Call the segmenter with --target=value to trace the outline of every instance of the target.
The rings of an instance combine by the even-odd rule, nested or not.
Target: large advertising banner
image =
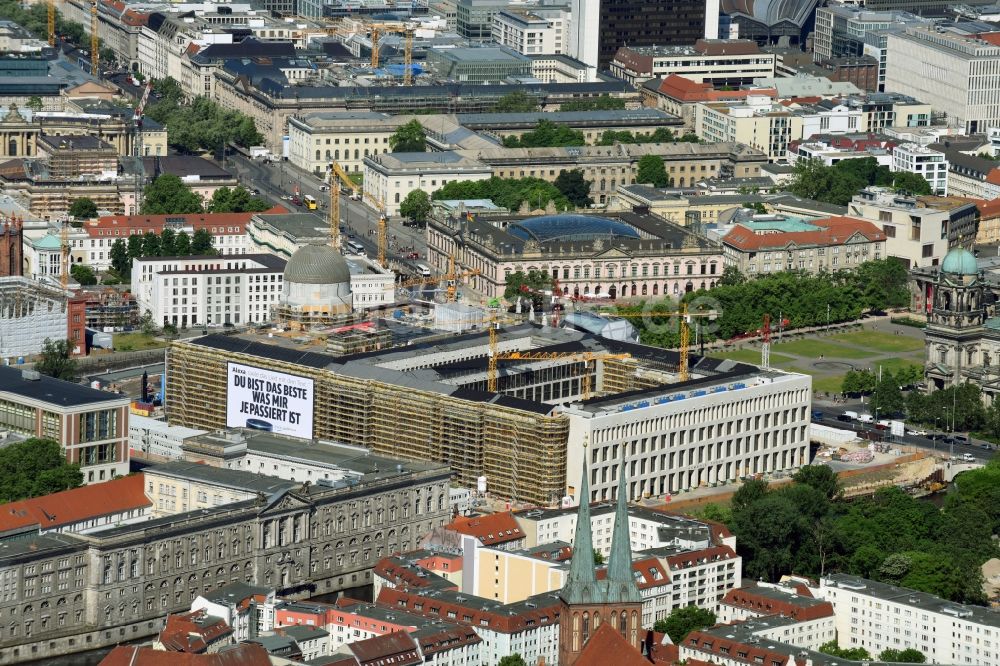
[[[313,422],[314,383],[313,379],[230,362],[228,366],[227,401],[227,427],[243,427],[307,439],[312,439]]]

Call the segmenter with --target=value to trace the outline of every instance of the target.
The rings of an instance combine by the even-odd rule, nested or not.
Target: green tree
[[[52,340],[47,337],[43,343],[43,348],[34,367],[40,373],[52,377],[68,381],[77,381],[77,362],[70,356],[71,348],[67,339]]]
[[[414,119],[399,127],[394,134],[390,135],[389,142],[392,152],[426,152],[426,130],[418,120]]]
[[[156,331],[156,326],[153,320],[151,311],[147,309],[140,318],[139,323],[140,330],[144,335],[149,336],[153,335]]]
[[[922,176],[915,173],[901,171],[893,173],[893,180],[892,185],[895,189],[906,192],[913,195],[929,195],[933,193],[929,182]]]
[[[57,442],[51,439],[29,438],[29,439],[0,448],[0,502],[6,503],[28,498],[37,497],[78,487],[82,484],[83,477],[78,464],[67,464],[66,455]]]
[[[68,214],[72,217],[79,220],[87,219],[91,219],[97,216],[98,210],[96,204],[92,199],[85,197],[81,197],[74,200],[71,204],[68,210]]]
[[[893,181],[893,176],[888,167],[879,164],[874,157],[844,160],[832,166],[826,166],[818,159],[798,160],[794,167],[792,179],[788,186],[789,190],[798,196],[839,205],[846,205],[860,189],[870,185],[889,186]]]
[[[177,256],[187,256],[191,255],[191,240],[187,232],[182,230],[175,235],[174,242],[174,254]]]
[[[516,90],[499,98],[497,103],[494,107],[493,111],[497,113],[508,113],[531,112],[537,111],[539,107],[537,100],[521,90]]]
[[[206,207],[207,212],[214,213],[228,213],[259,212],[267,210],[271,207],[265,200],[253,196],[245,187],[241,185],[234,188],[223,187],[216,190]]]
[[[605,558],[603,554],[595,548],[592,549],[593,555],[594,566],[602,566],[605,562]]]
[[[824,644],[819,647],[819,652],[840,658],[858,661],[866,661],[872,658],[865,648],[840,648],[835,639]]]
[[[486,180],[474,181],[453,181],[432,193],[432,200],[463,199],[488,199],[497,205],[516,212],[525,202],[531,208],[544,209],[551,201],[559,211],[571,208],[570,202],[554,184],[540,178],[530,177],[512,179],[492,177]]]
[[[213,246],[213,239],[208,229],[204,228],[195,229],[191,242],[191,254],[200,256],[205,255],[212,255],[217,253]]]
[[[134,259],[139,258],[144,256],[144,236],[137,234],[129,236],[127,243],[129,263],[129,270],[131,270],[131,265]]]
[[[257,130],[251,118],[238,112],[224,109],[207,97],[197,97],[188,104],[181,104],[172,86],[168,85],[166,89],[169,95],[146,108],[146,115],[167,127],[169,139],[172,146],[184,152],[221,151],[226,144],[233,143],[246,147],[262,144],[263,137]]]
[[[527,666],[526,662],[519,653],[513,653],[513,654],[502,657],[498,663],[498,666]]]
[[[755,502],[766,496],[769,491],[769,487],[767,482],[761,479],[748,479],[737,489],[732,498],[731,503],[734,514],[743,511]]]
[[[833,499],[839,496],[842,491],[839,481],[835,472],[828,465],[807,465],[800,468],[792,477],[793,481],[810,486],[824,494],[829,499]]]
[[[162,79],[156,79],[152,81],[152,88],[160,98],[161,102],[168,102],[177,105],[181,104],[184,100],[184,92],[182,86],[174,79],[168,76]]]
[[[42,99],[36,95],[35,96],[31,96],[25,106],[35,112],[38,112],[42,110],[44,106]]]
[[[729,265],[724,268],[721,276],[717,284],[724,286],[733,286],[742,284],[746,282],[746,278],[735,265]]]
[[[89,286],[96,285],[98,281],[94,271],[87,265],[73,263],[70,268],[70,276],[82,286]]]
[[[164,228],[160,234],[160,256],[176,256],[175,239],[176,233],[170,228]]]
[[[716,617],[713,612],[692,605],[675,609],[667,617],[657,621],[654,625],[654,631],[667,634],[675,645],[680,644],[691,632],[703,630],[716,624]]]
[[[504,146],[509,148],[554,147],[581,146],[585,145],[586,141],[582,132],[563,125],[558,125],[548,120],[540,120],[535,129],[518,136],[508,136],[503,139]]]
[[[908,648],[901,650],[889,648],[880,653],[878,657],[878,661],[897,663],[906,663],[921,664],[926,662],[926,656],[919,651],[913,648]]]
[[[162,255],[161,248],[160,236],[150,231],[143,234],[143,257],[156,257]]]
[[[519,297],[523,299],[531,299],[536,309],[541,307],[543,298],[542,292],[552,289],[553,283],[551,275],[545,270],[531,270],[526,273],[522,271],[514,272],[507,276],[504,297],[508,302],[513,302]]]
[[[905,401],[900,388],[899,380],[891,373],[886,372],[883,376],[882,380],[877,383],[871,397],[870,408],[873,412],[877,411],[881,416],[893,416],[901,414],[905,408]]]
[[[110,253],[111,265],[112,269],[122,277],[130,275],[131,271],[132,260],[129,253],[128,244],[124,239],[118,237],[113,244]],[[139,236],[129,236],[129,242],[133,238],[139,239]]]
[[[590,206],[594,202],[590,196],[591,183],[585,179],[582,170],[578,169],[561,170],[554,183],[555,187],[577,208],[585,208]]]
[[[186,214],[202,212],[202,201],[200,196],[195,193],[175,175],[169,174],[162,174],[154,179],[152,183],[146,188],[143,203],[141,209],[142,214]]]
[[[621,98],[615,98],[605,94],[595,98],[588,98],[568,101],[560,104],[560,111],[564,112],[575,111],[614,110],[618,110],[625,109],[625,100]]]
[[[667,187],[672,183],[666,172],[663,160],[659,155],[645,155],[639,160],[637,168],[636,182],[643,184],[650,184],[656,187]]]
[[[421,225],[425,223],[431,211],[431,204],[430,197],[422,190],[417,189],[410,192],[399,205],[399,214]]]

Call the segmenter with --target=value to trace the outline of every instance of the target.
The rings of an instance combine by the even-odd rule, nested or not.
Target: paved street
[[[300,196],[310,194],[320,202],[321,209],[310,213],[317,217],[317,224],[327,224],[326,208],[330,195],[319,188],[325,183],[311,173],[302,171],[287,162],[272,163],[253,160],[237,154],[227,155],[224,167],[236,173],[242,184],[260,189],[262,196],[285,206],[294,212],[309,213],[306,209],[295,206],[281,197],[295,194],[296,185]],[[341,196],[341,221],[345,229],[345,237],[364,245],[368,257],[377,257],[376,236],[378,214],[364,202],[353,200],[346,196]],[[411,248],[422,255],[420,261],[426,263],[426,241],[422,230],[403,226],[401,218],[390,218],[388,222],[389,260],[405,273],[416,274],[416,261],[402,259],[400,248]]]

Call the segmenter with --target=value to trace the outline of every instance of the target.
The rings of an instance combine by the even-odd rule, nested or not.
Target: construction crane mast
[[[365,195],[376,209],[379,213],[379,217],[377,229],[377,252],[379,265],[383,268],[387,268],[386,254],[387,250],[387,221],[385,213],[385,205],[381,198],[367,191]]]
[[[329,190],[330,194],[329,221],[332,247],[339,250],[341,246],[340,223],[340,184],[342,183],[354,192],[358,192],[359,188],[339,164],[331,161],[329,172]]]
[[[396,23],[371,23],[369,27],[372,46],[371,55],[371,68],[378,68],[380,64],[380,53],[379,38],[386,34],[404,34],[404,85],[413,85],[412,66],[412,53],[414,32],[412,28],[404,24]]]
[[[761,361],[761,367],[766,370],[770,368],[770,346],[771,338],[770,315],[765,313],[763,321],[762,336]]]
[[[91,28],[90,32],[91,52],[91,74],[95,77],[99,75],[99,48],[98,27],[99,25],[97,0],[92,0],[91,7]]]
[[[447,302],[454,302],[456,297],[458,281],[470,277],[475,276],[480,274],[480,270],[457,271],[454,257],[452,254],[449,258],[449,272],[439,277],[430,277],[418,278],[401,282],[397,285],[401,288],[437,283],[444,279],[447,283]]]
[[[48,0],[47,5],[47,23],[48,39],[49,45],[54,47],[56,44],[56,31],[55,27],[56,13],[56,0]]]
[[[60,242],[62,254],[61,270],[60,280],[63,290],[67,290],[70,270],[70,263],[71,250],[69,236],[69,221],[63,220],[60,232]]]

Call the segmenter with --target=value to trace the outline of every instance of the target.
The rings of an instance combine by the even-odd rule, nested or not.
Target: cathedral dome
[[[954,248],[948,252],[941,265],[941,272],[956,275],[974,276],[978,274],[978,267],[976,258],[972,253],[963,248]]]
[[[290,282],[304,284],[327,285],[343,283],[350,284],[350,270],[342,254],[328,245],[309,244],[300,248],[291,256],[286,265],[283,277],[284,282]]]

